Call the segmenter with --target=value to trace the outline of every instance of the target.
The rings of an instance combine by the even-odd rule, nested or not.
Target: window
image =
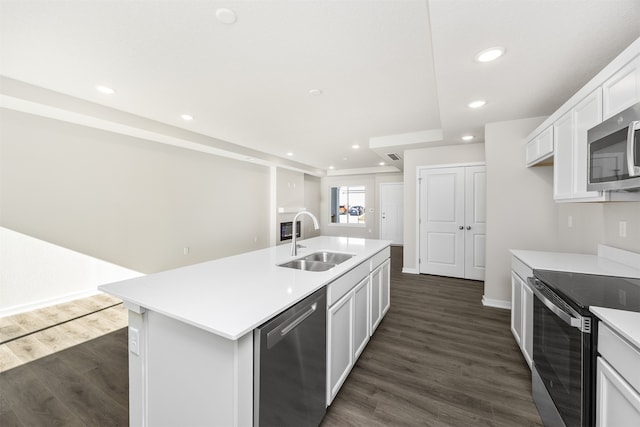
[[[342,224],[352,224],[365,225],[365,186],[342,186],[340,187],[331,187],[331,206],[330,219],[331,223]]]

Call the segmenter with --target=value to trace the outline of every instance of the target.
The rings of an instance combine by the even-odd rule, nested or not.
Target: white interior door
[[[386,240],[390,240],[392,244],[403,245],[403,195],[404,187],[403,183],[381,183],[380,188],[380,239]]]
[[[463,167],[447,168],[423,169],[420,173],[420,249],[420,273],[459,277],[464,277],[464,219],[464,201],[465,176]]]
[[[465,268],[464,277],[468,279],[480,280],[484,280],[485,274],[486,220],[486,166],[478,166],[476,167],[465,167],[465,263]]]

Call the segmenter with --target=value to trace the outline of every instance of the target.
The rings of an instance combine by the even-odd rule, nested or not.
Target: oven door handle
[[[580,316],[576,317],[556,305],[545,295],[540,290],[540,288],[544,287],[539,280],[529,276],[528,281],[536,297],[550,310],[568,325],[582,330],[583,326],[582,317]]]

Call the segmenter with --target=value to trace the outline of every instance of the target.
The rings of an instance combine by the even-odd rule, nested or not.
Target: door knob
[[[459,226],[459,230],[463,230],[465,228],[463,226]]]
[[[471,229],[471,226],[467,226],[466,229],[469,230]]]

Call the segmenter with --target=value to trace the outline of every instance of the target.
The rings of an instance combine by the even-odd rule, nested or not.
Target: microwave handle
[[[629,175],[631,177],[636,176],[640,176],[640,159],[635,159],[636,145],[638,142],[634,135],[636,131],[640,130],[640,121],[634,121],[629,124],[628,128],[627,143],[627,163]],[[637,165],[636,160],[638,163]]]

